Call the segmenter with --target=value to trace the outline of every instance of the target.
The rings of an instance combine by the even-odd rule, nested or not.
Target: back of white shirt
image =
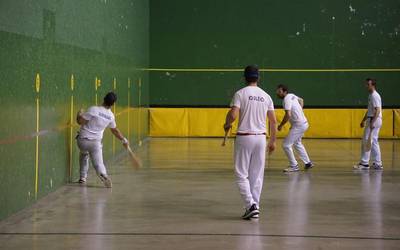
[[[380,95],[379,94],[377,91],[375,91],[369,95],[368,102],[368,111],[367,116],[369,117],[373,117],[375,112],[375,108],[378,108],[382,109],[382,104]],[[382,110],[381,111],[378,117],[381,118],[382,118]]]
[[[266,133],[267,130],[266,125],[267,115],[267,111],[274,110],[273,102],[271,98],[265,91],[260,88],[256,86],[248,86],[243,88],[236,92],[231,103],[231,107],[234,106],[238,107],[240,109],[239,116],[239,120],[238,133]]]
[[[283,106],[284,110],[292,111],[291,112],[291,117],[289,121],[292,126],[295,125],[300,125],[306,123],[307,121],[302,108],[299,102],[299,97],[293,94],[289,93],[288,93],[283,100]]]
[[[102,140],[104,130],[108,127],[111,128],[116,128],[116,124],[114,115],[111,110],[106,108],[102,106],[92,106],[81,116],[88,121],[87,124],[81,126],[79,134],[79,137],[91,140]]]

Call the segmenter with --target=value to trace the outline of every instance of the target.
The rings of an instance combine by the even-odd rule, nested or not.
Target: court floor
[[[87,185],[69,184],[42,199],[34,205],[0,222],[0,249],[242,249],[400,249],[400,140],[381,140],[381,147],[385,170],[379,171],[353,172],[352,165],[358,161],[360,144],[359,140],[303,140],[316,167],[310,171],[287,174],[280,172],[288,164],[280,148],[268,159],[259,220],[246,221],[239,219],[243,212],[242,203],[235,183],[232,167],[233,139],[224,148],[220,146],[221,139],[169,139],[154,138],[147,141],[138,152],[144,161],[144,167],[137,171],[129,167],[127,159],[123,157],[108,165],[113,181],[113,189],[105,189],[92,173]]]

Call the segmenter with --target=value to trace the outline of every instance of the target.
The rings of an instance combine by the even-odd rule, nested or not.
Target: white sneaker
[[[296,172],[300,171],[300,169],[298,165],[293,167],[291,166],[283,170],[283,172],[287,172],[285,173],[292,172]]]
[[[112,187],[112,182],[109,176],[107,176],[100,174],[99,177],[103,183],[104,183],[105,187],[110,188]]]
[[[374,162],[372,166],[374,170],[383,170],[383,166],[375,163]]]
[[[85,184],[86,182],[86,178],[81,177],[78,181],[79,184]]]
[[[369,165],[367,164],[358,163],[358,164],[353,166],[353,169],[356,170],[369,170]]]

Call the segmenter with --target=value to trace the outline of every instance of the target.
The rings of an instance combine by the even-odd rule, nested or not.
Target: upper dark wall
[[[400,4],[397,0],[339,1],[317,0],[284,2],[275,0],[234,1],[160,1],[152,0],[150,4],[150,65],[154,68],[242,68],[248,64],[258,64],[261,68],[310,69],[321,68],[325,69],[346,68],[352,69],[367,68],[400,68]],[[365,94],[362,84],[364,79],[368,77],[378,78],[379,88],[386,106],[399,106],[400,102],[395,93],[399,90],[400,72],[327,72],[317,73],[280,72],[263,74],[263,87],[271,93],[277,83],[285,83],[305,98],[310,106],[357,106],[366,104]],[[241,86],[241,73],[215,72],[186,72],[151,72],[150,105],[227,105],[233,92]]]

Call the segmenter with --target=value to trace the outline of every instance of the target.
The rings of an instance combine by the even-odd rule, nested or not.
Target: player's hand
[[[227,132],[231,129],[232,125],[230,124],[224,124],[224,126],[223,127],[225,132]]]
[[[270,154],[275,150],[276,146],[276,142],[275,141],[271,142],[273,141],[269,141],[267,148],[269,154]]]
[[[363,121],[360,123],[360,127],[363,128],[365,127],[365,121]]]
[[[129,140],[128,142],[127,138],[124,138],[121,140],[124,147],[127,147],[129,144]]]
[[[283,127],[282,125],[279,125],[277,128],[278,131],[281,131]]]

